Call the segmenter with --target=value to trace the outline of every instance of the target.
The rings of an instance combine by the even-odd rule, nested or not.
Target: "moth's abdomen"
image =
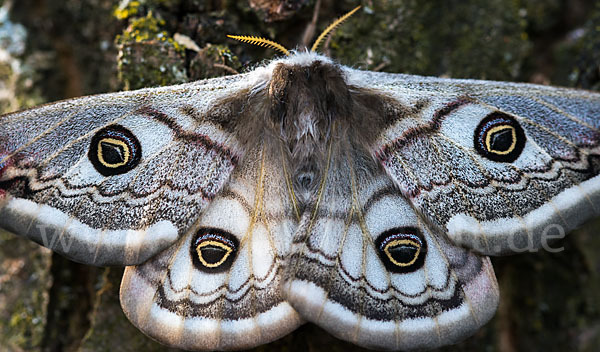
[[[362,97],[352,92],[340,67],[330,62],[315,60],[305,65],[280,63],[274,68],[268,91],[270,106],[270,125],[274,126],[274,134],[280,136],[284,144],[285,151],[289,156],[291,175],[295,191],[301,204],[307,204],[315,194],[330,159],[333,144],[338,145],[335,149],[342,150],[353,144],[357,145],[366,144],[361,129],[356,127],[356,121],[363,119],[367,116],[359,115],[366,111]],[[369,107],[375,113],[380,113],[381,101]],[[375,130],[378,126],[369,126]]]

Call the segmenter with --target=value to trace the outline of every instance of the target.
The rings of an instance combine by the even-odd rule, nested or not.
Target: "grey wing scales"
[[[435,226],[445,231],[453,242],[490,255],[496,255],[536,249],[547,244],[548,240],[571,230],[593,216],[600,214],[600,165],[599,160],[600,94],[590,92],[533,85],[465,80],[449,80],[400,75],[364,73],[369,77],[367,85],[392,98],[397,104],[413,108],[408,116],[388,116],[388,124],[372,147],[373,153],[409,200]],[[514,137],[515,145],[509,144]]]
[[[227,180],[242,152],[224,121],[236,118],[235,103],[229,97],[244,97],[243,79],[235,77],[171,87],[147,89],[133,92],[113,93],[69,100],[3,116],[0,120],[0,227],[27,237],[76,261],[98,265],[136,264],[142,262],[178,239],[191,225]],[[217,104],[225,99],[229,103]]]

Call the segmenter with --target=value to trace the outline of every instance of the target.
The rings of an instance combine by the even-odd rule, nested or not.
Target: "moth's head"
[[[324,140],[329,130],[328,123],[341,116],[347,117],[351,115],[352,102],[344,71],[335,62],[328,57],[317,52],[319,45],[330,36],[339,25],[360,9],[360,5],[338,19],[328,26],[318,37],[310,49],[306,48],[295,50],[289,50],[274,41],[254,36],[238,36],[228,35],[229,38],[256,45],[269,47],[281,51],[285,56],[271,61],[268,65],[255,69],[252,73],[251,81],[257,80],[256,87],[267,88],[261,91],[267,93],[267,100],[270,106],[270,115],[274,124],[281,130],[281,134],[288,140],[304,138],[308,131],[317,140]],[[303,155],[308,150],[313,150],[304,145],[291,143],[290,150],[294,156]]]
[[[290,65],[296,65],[307,66],[316,61],[325,61],[321,59],[327,57],[317,54],[317,50],[321,44],[331,35],[334,33],[335,29],[345,21],[362,7],[358,6],[333,22],[321,33],[315,41],[310,49],[306,48],[302,50],[289,50],[279,43],[261,37],[251,36],[228,35],[228,37],[239,41],[255,45],[272,48],[277,50],[284,54],[289,60],[282,60],[285,61],[290,61]]]
[[[270,75],[268,90],[268,95],[271,102],[272,116],[279,121],[285,120],[285,115],[295,119],[299,115],[313,116],[318,115],[323,117],[317,121],[329,120],[328,116],[339,114],[346,116],[350,114],[351,100],[349,91],[344,74],[336,64],[329,58],[312,52],[299,52],[287,57],[271,62],[267,68]]]

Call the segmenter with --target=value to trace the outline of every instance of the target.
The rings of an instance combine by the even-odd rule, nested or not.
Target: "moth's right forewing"
[[[176,86],[100,95],[73,99],[3,116],[0,121],[0,227],[27,237],[76,261],[98,265],[139,264],[178,239],[191,225],[224,185],[243,152],[233,130],[251,87],[242,75]]]
[[[408,114],[388,114],[388,123],[370,149],[412,204],[436,226],[446,232],[453,242],[488,255],[498,255],[537,249],[548,245],[551,238],[559,237],[600,213],[600,171],[597,160],[600,155],[600,94],[586,91],[522,84],[485,81],[444,79],[404,75],[350,71],[354,78],[361,77],[364,85],[414,110]]]

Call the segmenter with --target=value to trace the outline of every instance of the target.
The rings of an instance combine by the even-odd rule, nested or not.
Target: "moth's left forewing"
[[[172,243],[193,224],[201,212],[224,184],[243,152],[232,130],[250,87],[241,75],[177,86],[107,94],[73,99],[3,116],[0,120],[0,226],[17,234],[25,236],[76,261],[99,265],[140,263]]]
[[[408,114],[389,114],[387,124],[372,147],[373,153],[415,207],[434,224],[445,231],[454,242],[487,254],[498,254],[538,249],[551,238],[562,235],[598,213],[598,172],[600,95],[596,93],[532,85],[468,80],[452,80],[403,75],[354,72],[355,76],[362,75],[367,86],[407,108]]]

